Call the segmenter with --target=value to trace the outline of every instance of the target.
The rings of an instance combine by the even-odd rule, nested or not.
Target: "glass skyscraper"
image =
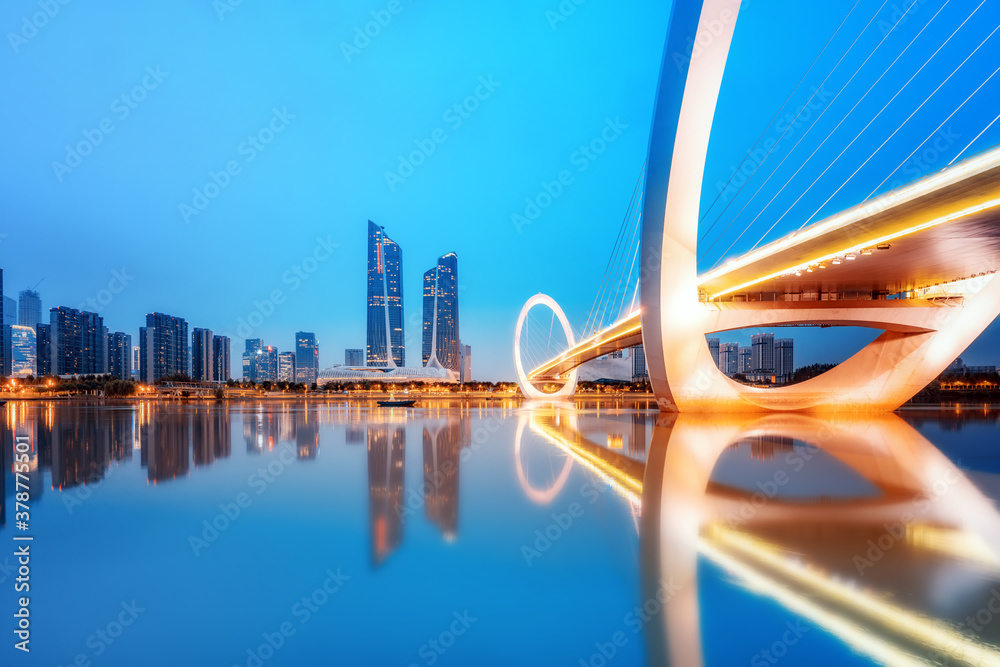
[[[367,347],[367,365],[375,367],[405,367],[405,356],[403,298],[401,277],[402,273],[402,255],[400,247],[386,235],[383,228],[369,221],[368,230]]]
[[[213,346],[213,376],[216,381],[224,382],[231,379],[230,338],[225,336],[218,335],[214,335],[212,344]]]
[[[38,324],[42,322],[42,305],[39,293],[33,290],[23,290],[19,293],[18,316],[18,325],[25,326],[35,329]]]
[[[449,253],[439,258],[437,266],[424,273],[423,302],[422,360],[424,366],[439,367],[458,372],[460,368],[460,352],[457,267],[458,260],[456,253]]]
[[[14,377],[25,377],[36,374],[37,351],[35,331],[32,327],[13,325],[4,329],[10,332],[11,354],[11,367],[8,373]]]
[[[296,345],[295,350],[295,362],[296,374],[295,381],[309,385],[317,381],[319,372],[318,351],[318,345],[314,333],[300,331],[295,334]]]

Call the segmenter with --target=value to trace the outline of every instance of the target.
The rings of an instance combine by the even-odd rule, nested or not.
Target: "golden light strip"
[[[551,433],[545,428],[532,421],[531,426],[532,430],[566,453],[579,463],[602,479],[617,492],[637,507],[641,507],[642,482],[627,475],[609,464],[605,461],[581,449],[560,435]]]
[[[605,335],[616,326],[628,322],[628,320],[639,315],[639,311],[636,311],[624,319],[612,326],[579,343],[551,361],[536,368],[528,374],[529,379],[573,356],[578,356],[588,351],[609,343],[616,339],[641,330],[641,323],[637,324],[626,330],[616,333],[613,337],[600,340],[596,340]],[[577,349],[591,341],[597,341],[585,348]]]
[[[842,255],[858,252],[862,249],[884,243],[950,222],[1000,206],[1000,199],[994,199],[987,202],[917,225],[852,246],[847,249],[836,251],[744,283],[711,295],[709,299],[715,299],[782,276],[797,271],[802,271],[815,264],[831,260]],[[710,279],[707,275],[701,282],[707,283]]]
[[[891,630],[918,643],[930,646],[950,657],[956,657],[970,664],[1000,664],[1000,653],[994,648],[974,641],[964,634],[878,597],[833,580],[788,559],[775,547],[762,540],[718,526],[712,526],[712,534],[717,540],[778,570],[812,590],[817,590],[837,603],[850,607],[863,609],[864,613]],[[798,595],[785,586],[771,582],[757,574],[765,583],[766,592],[781,600],[788,596],[782,596],[783,588],[794,597]],[[862,629],[860,634],[850,631],[840,635],[852,643],[856,641],[861,645],[866,638],[870,639],[869,629]],[[823,627],[830,627],[824,619]],[[707,549],[715,549],[706,543]],[[824,615],[829,613],[819,609]]]
[[[873,201],[848,210],[804,230],[794,232],[785,238],[763,247],[759,250],[729,262],[720,268],[705,275],[702,281],[707,282],[739,268],[744,267],[788,248],[804,240],[808,240],[854,223],[886,210],[894,206],[954,184],[968,177],[1000,166],[1000,146],[988,152],[914,183],[894,193],[890,192]]]

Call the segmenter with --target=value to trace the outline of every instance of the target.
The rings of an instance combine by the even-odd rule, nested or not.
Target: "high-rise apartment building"
[[[720,339],[716,338],[706,338],[711,355],[716,366],[720,368]]]
[[[295,334],[296,345],[295,349],[296,359],[296,381],[308,385],[316,382],[319,374],[318,346],[314,333],[300,331]]]
[[[458,294],[458,262],[456,253],[449,253],[439,258],[437,266],[424,273],[423,284],[423,306],[422,361],[424,366],[438,367],[458,372],[460,368],[460,352]]]
[[[788,338],[784,339],[777,339],[774,344],[775,366],[774,372],[778,382],[786,382],[790,381],[795,371],[794,362],[794,343],[793,339]]]
[[[278,354],[277,363],[278,368],[277,375],[277,380],[292,383],[296,382],[296,352],[286,351]]]
[[[751,372],[756,373],[774,373],[775,369],[774,340],[774,335],[769,333],[751,335],[751,347],[752,351],[751,366]]]
[[[276,382],[278,379],[278,351],[276,347],[272,346],[267,346],[262,349],[260,354],[261,364],[258,369],[259,377],[259,382],[267,381]]]
[[[364,366],[364,349],[345,349],[345,366],[352,367],[359,367]]]
[[[723,373],[729,376],[734,375],[739,372],[739,345],[735,343],[721,343],[719,349],[719,355],[718,366]]]
[[[213,338],[213,377],[215,381],[222,382],[228,381],[231,377],[230,338],[225,336],[215,335]]]
[[[191,376],[193,380],[208,382],[215,380],[214,348],[214,335],[211,329],[199,328],[194,328],[191,337]]]
[[[132,335],[121,332],[115,332],[108,335],[108,354],[109,358],[108,371],[111,375],[123,380],[127,380],[131,379],[132,371]]]
[[[25,326],[35,329],[37,325],[43,322],[42,317],[42,305],[40,296],[38,292],[33,290],[23,290],[19,293],[18,314],[18,325]]]
[[[132,375],[134,380],[139,380],[140,374],[140,358],[141,350],[140,346],[133,345],[132,350]]]
[[[405,367],[404,317],[402,281],[402,253],[399,245],[386,235],[383,228],[369,221],[368,228],[367,311],[367,365],[374,367]]]
[[[154,313],[146,315],[146,326],[140,329],[140,379],[147,383],[152,383],[163,377],[186,373],[188,366],[188,322],[181,318],[160,313]]]
[[[95,313],[67,307],[50,308],[49,341],[49,360],[51,373],[57,375],[104,374],[107,367],[107,330],[101,317]]]
[[[18,324],[18,303],[11,297],[3,296],[3,310],[2,321],[4,326],[12,326]]]
[[[752,372],[753,368],[752,351],[750,347],[738,347],[738,373],[745,374]]]
[[[648,368],[645,355],[644,348],[641,344],[631,348],[630,353],[632,360],[632,373],[633,381],[647,381],[649,378]]]

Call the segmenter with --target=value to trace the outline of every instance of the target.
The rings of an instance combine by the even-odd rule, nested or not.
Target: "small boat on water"
[[[413,407],[416,403],[416,399],[396,400],[391,399],[389,400],[381,400],[377,401],[377,404],[382,407]]]

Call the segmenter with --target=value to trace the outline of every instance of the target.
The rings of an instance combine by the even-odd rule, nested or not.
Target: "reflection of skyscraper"
[[[279,441],[279,425],[277,417],[274,413],[265,412],[261,408],[257,413],[243,415],[243,433],[248,453],[258,454],[263,452],[272,450]]]
[[[192,457],[196,466],[210,465],[217,459],[229,457],[231,452],[231,431],[229,417],[224,407],[214,406],[197,406],[191,424]]]
[[[400,545],[402,537],[402,508],[406,433],[404,427],[395,427],[390,431],[389,425],[370,425],[368,429],[368,468],[370,515],[371,553],[373,566],[378,566]]]
[[[189,470],[189,457],[190,440],[189,427],[192,418],[191,414],[176,414],[154,413],[148,423],[141,426],[140,431],[143,449],[142,454],[147,470],[147,479],[155,483],[185,476]]]
[[[105,470],[111,458],[110,447],[110,431],[103,423],[98,426],[94,411],[86,408],[74,407],[62,407],[59,413],[59,418],[54,421],[51,434],[52,460],[52,486],[62,490],[99,481],[104,477]]]
[[[400,247],[385,234],[383,229],[369,220],[368,230],[367,317],[367,366],[379,367],[405,366],[405,351],[403,325],[402,260]]]
[[[458,525],[459,475],[462,425],[469,420],[455,421],[423,429],[424,496],[425,514],[430,521],[437,525],[447,539],[454,539],[457,534]]]
[[[632,431],[628,446],[628,454],[635,456],[645,456],[647,443],[646,426],[646,415],[635,413],[632,416]]]
[[[315,459],[319,445],[319,425],[317,411],[306,404],[302,411],[295,413],[295,432],[297,459]]]
[[[458,291],[457,278],[457,255],[452,252],[439,258],[437,266],[424,273],[423,306],[422,360],[424,366],[439,367],[458,372],[460,368]]]

